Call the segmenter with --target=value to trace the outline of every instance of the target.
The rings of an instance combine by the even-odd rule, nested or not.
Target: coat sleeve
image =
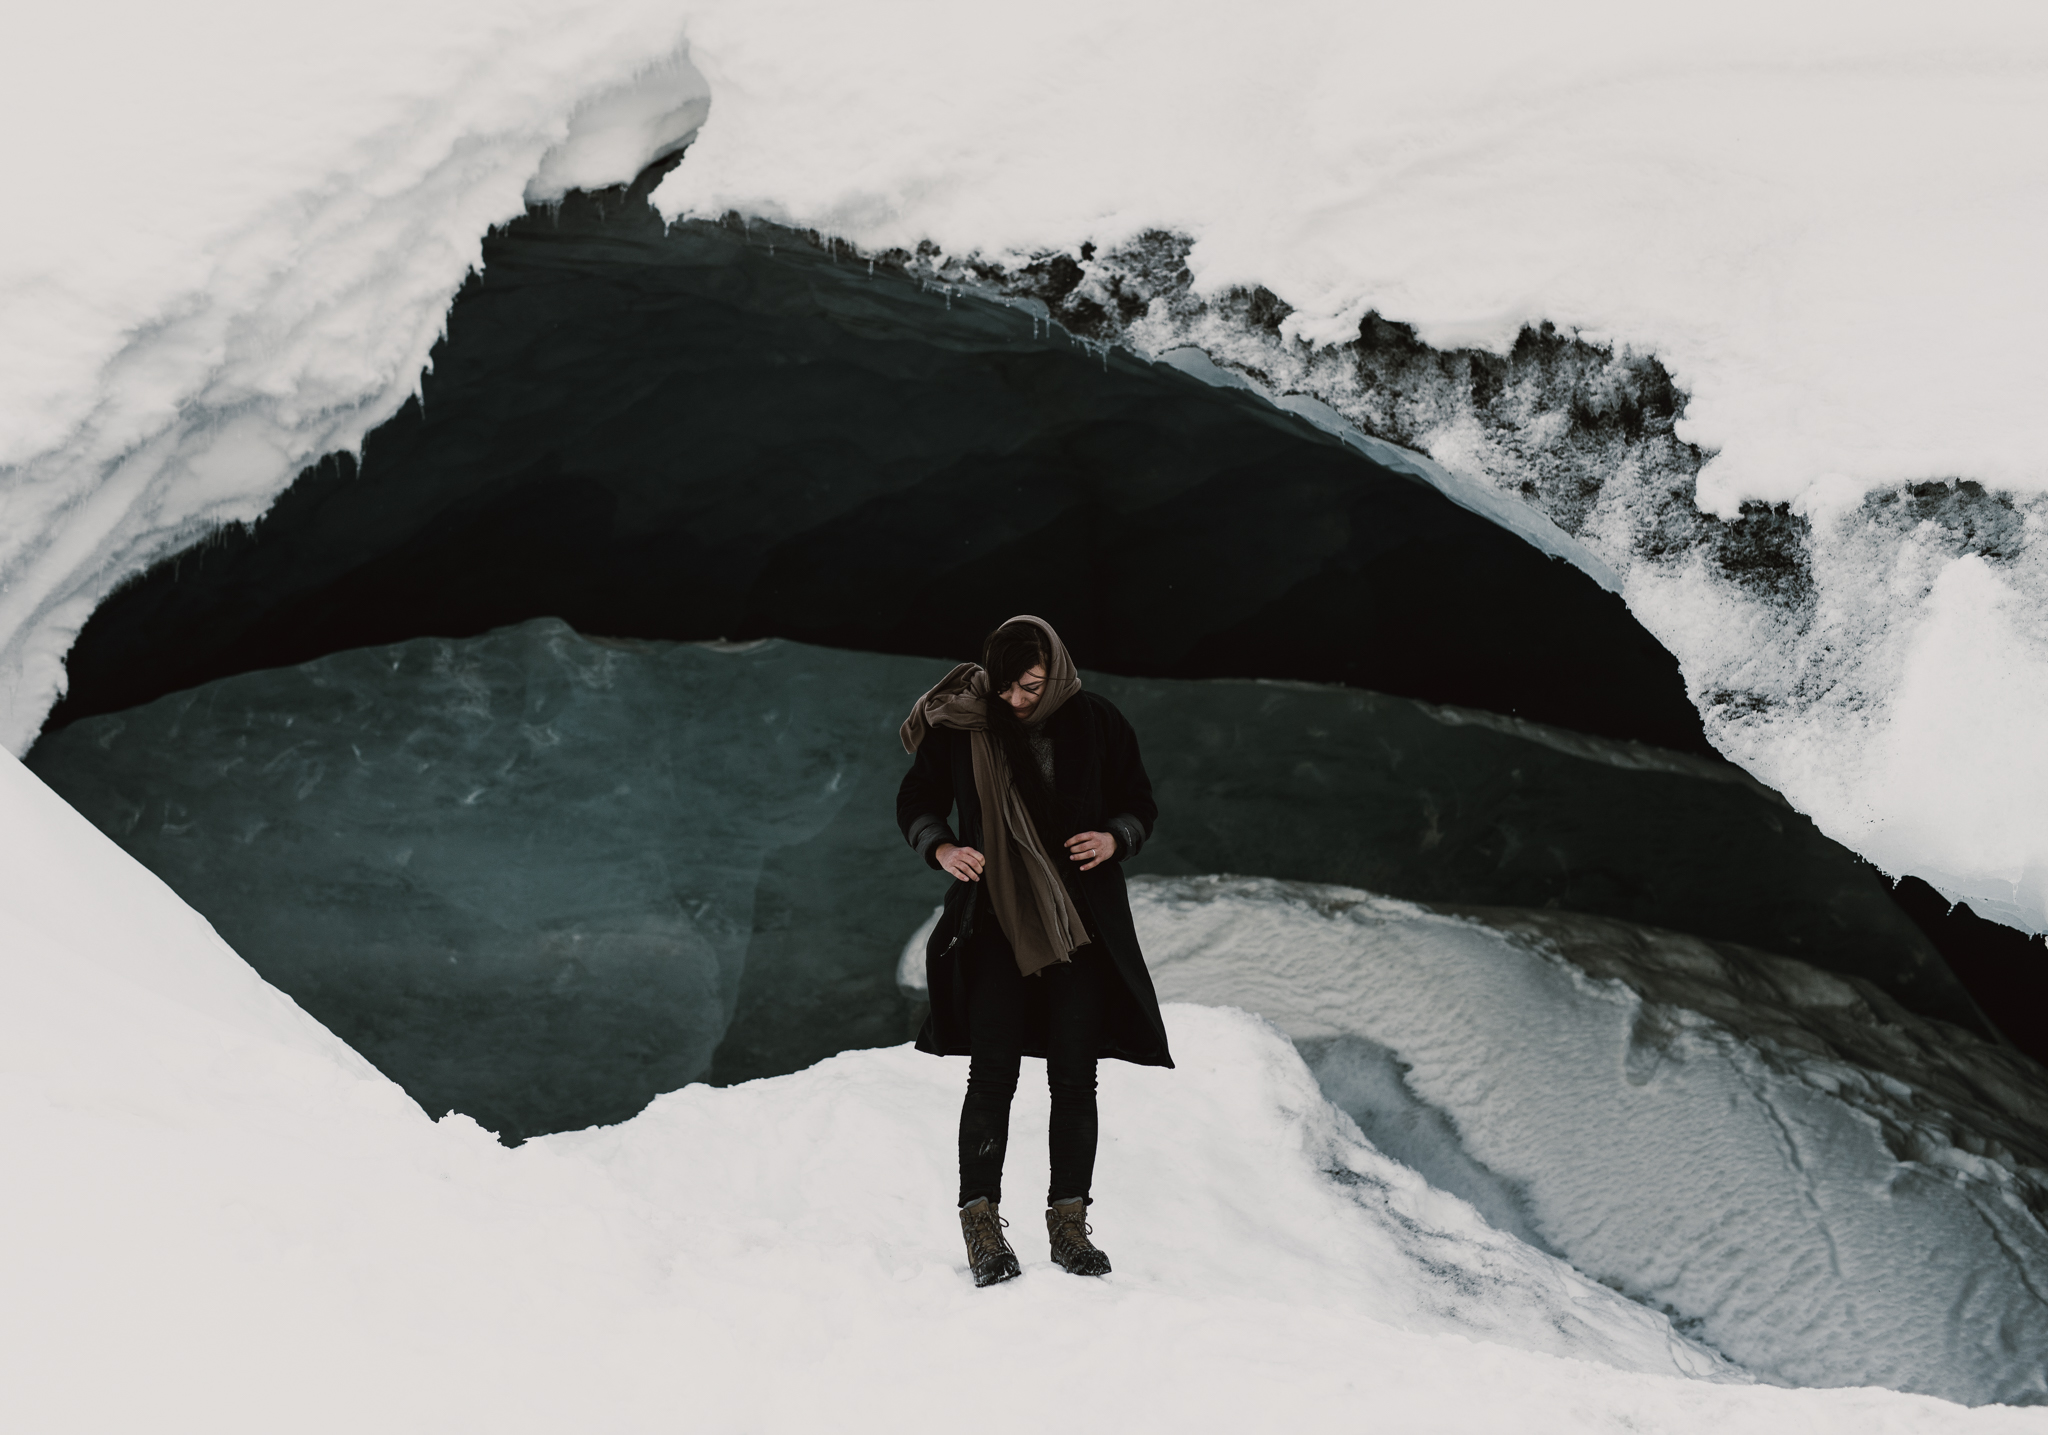
[[[1106,698],[1099,703],[1103,721],[1104,741],[1103,766],[1105,811],[1111,814],[1107,824],[1118,843],[1117,861],[1136,856],[1152,833],[1158,815],[1150,780],[1143,764],[1134,728]]]
[[[939,867],[934,854],[937,845],[958,842],[947,820],[954,803],[947,739],[942,736],[943,730],[934,729],[927,736],[900,785],[897,800],[897,821],[906,841],[931,868]]]

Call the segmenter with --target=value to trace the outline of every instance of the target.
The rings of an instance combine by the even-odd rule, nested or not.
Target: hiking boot
[[[985,1198],[980,1198],[959,1211],[966,1244],[970,1271],[977,1287],[983,1287],[1016,1277],[1021,1273],[1016,1254],[1002,1232],[1008,1223],[1001,1218],[996,1205]]]
[[[1090,1276],[1106,1275],[1112,1270],[1108,1257],[1090,1241],[1091,1228],[1086,1221],[1087,1203],[1081,1198],[1052,1205],[1047,1209],[1046,1217],[1052,1260],[1071,1274]]]

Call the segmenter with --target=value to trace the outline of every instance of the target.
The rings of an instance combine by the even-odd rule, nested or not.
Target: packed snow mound
[[[404,1095],[253,976],[189,909],[10,760],[0,756],[0,943],[11,999],[0,1007],[0,1122],[12,1163],[0,1213],[23,1238],[0,1253],[0,1371],[13,1421],[44,1432],[97,1432],[142,1424],[223,1431],[671,1429],[677,1408],[716,1428],[812,1428],[878,1409],[908,1430],[952,1430],[966,1407],[990,1430],[1038,1430],[1081,1403],[1107,1422],[1202,1429],[1374,1419],[1398,1428],[1560,1430],[2043,1431],[2042,1411],[1976,1410],[1878,1390],[1795,1391],[1745,1385],[1657,1317],[1508,1238],[1363,1143],[1272,1028],[1241,1013],[1169,1006],[1180,1071],[1110,1067],[1098,1226],[1118,1271],[1099,1283],[1068,1278],[1043,1259],[1025,1202],[1013,1214],[1026,1276],[991,1293],[970,1286],[950,1205],[950,1146],[963,1067],[900,1049],[850,1053],[798,1074],[722,1090],[690,1086],[624,1125],[503,1148],[465,1118],[429,1122]],[[1027,1348],[1065,1373],[1060,1383],[1026,1382],[986,1409],[986,1351]],[[1027,1185],[1044,1103],[1022,1100],[1013,1180]]]
[[[1802,1384],[1874,1383],[1969,1401],[2039,1402],[2048,1397],[2048,1228],[2048,1076],[2022,1056],[1905,1012],[1873,988],[1782,957],[1557,911],[1443,913],[1349,889],[1238,878],[1137,878],[1132,885],[1137,926],[1162,999],[1232,1004],[1263,1014],[1303,1045],[1333,1097],[1346,1100],[1372,1139],[1604,1282],[1673,1313],[1681,1327],[1753,1371]]]
[[[1503,348],[1539,320],[1654,349],[1692,394],[1685,437],[1718,453],[1704,501],[1730,517],[1741,500],[1792,501],[1827,479],[1862,485],[1962,472],[2003,487],[2044,488],[2035,337],[2048,317],[2048,285],[2030,261],[2048,197],[2048,154],[2037,125],[2048,96],[2048,19],[2017,3],[1974,4],[1937,14],[1741,4],[1653,16],[1607,0],[1529,7],[1293,4],[1261,10],[1256,24],[1195,26],[1164,0],[1047,7],[1025,33],[998,19],[921,44],[869,37],[923,12],[912,2],[818,13],[803,0],[699,12],[691,31],[721,109],[699,149],[656,195],[675,214],[748,213],[831,231],[862,244],[1006,258],[1121,244],[1158,229],[1194,235],[1188,266],[1201,292],[1262,285],[1287,306],[1286,332],[1314,344],[1352,340],[1369,311],[1416,325],[1427,344]],[[1001,65],[975,59],[978,42],[1001,38]]]

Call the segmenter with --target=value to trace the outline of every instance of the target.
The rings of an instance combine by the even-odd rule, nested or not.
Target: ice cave
[[[1220,1428],[1345,1421],[1398,1430],[2048,1430],[2048,796],[2036,699],[2048,699],[2048,483],[2022,402],[2048,293],[2018,243],[2044,202],[2038,20],[1989,9],[1949,35],[1967,103],[1911,26],[1776,31],[1786,76],[1733,78],[1755,16],[1612,33],[1599,5],[1557,6],[1556,27],[1293,7],[1273,28],[1123,68],[1168,17],[1137,2],[1049,21],[979,81],[900,13],[562,0],[507,19],[452,0],[430,14],[270,38],[253,69],[143,21],[89,93],[165,94],[151,45],[189,55],[222,104],[167,103],[167,131],[218,161],[136,181],[161,223],[103,242],[112,197],[96,194],[6,255],[0,515],[0,943],[10,980],[0,1091],[11,1152],[0,1374],[26,1429],[535,1429],[956,1427],[988,1402],[976,1351],[1036,1343],[1068,1376],[1004,1394],[990,1428]],[[893,823],[905,707],[1013,611],[1043,614],[1140,736],[1161,819],[1124,874],[1178,1068],[1103,1067],[1099,1222],[1119,1243],[1112,1277],[1075,1281],[1026,1251],[1024,1278],[978,1292],[963,1267],[948,1180],[964,1064],[909,1049],[937,989],[925,959],[944,886]],[[1997,133],[2005,164],[1890,150],[1948,208],[1867,238],[1899,114],[1934,137]],[[1356,95],[1328,69],[1298,94],[1272,91],[1305,43],[1356,58],[1391,33],[1404,54],[1461,53]],[[1882,270],[1911,375],[1873,361],[1859,300]],[[1010,1160],[1045,1159],[1044,1083],[1024,1082]],[[1636,77],[1673,63],[1669,108],[1646,120]],[[17,180],[77,192],[73,151]],[[1429,94],[1446,129],[1425,139],[1402,115]],[[1752,146],[1752,111],[1785,120],[1775,147]],[[384,58],[399,33],[438,69]]]

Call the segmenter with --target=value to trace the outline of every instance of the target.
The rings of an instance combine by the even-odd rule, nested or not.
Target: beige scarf
[[[917,702],[899,731],[906,751],[914,755],[932,726],[955,728],[970,733],[973,775],[982,813],[985,867],[982,879],[1000,925],[1011,943],[1021,972],[1027,976],[1070,958],[1070,953],[1090,940],[1053,859],[1045,851],[1012,776],[1002,748],[989,734],[986,704],[995,700],[987,672],[976,663],[959,664]],[[1039,701],[1026,722],[1040,725],[1082,687],[1073,661],[1050,624],[1027,614],[1008,620],[1038,625],[1048,641],[1047,680]]]

